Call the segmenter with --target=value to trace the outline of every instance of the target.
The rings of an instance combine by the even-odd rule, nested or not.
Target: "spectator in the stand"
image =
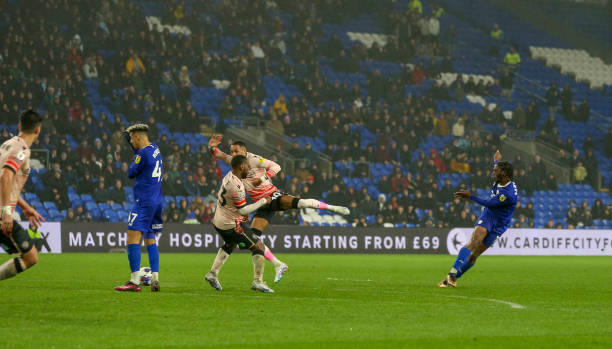
[[[596,199],[591,209],[592,214],[592,218],[596,220],[603,219],[605,208],[601,200],[602,199]]]
[[[589,149],[586,153],[583,160],[587,173],[586,181],[594,188],[598,188],[599,172],[598,166],[598,162],[596,158],[592,149]]]
[[[467,156],[465,153],[463,153],[452,159],[450,165],[450,171],[452,172],[465,173],[470,173],[470,166],[467,160]]]
[[[526,129],[527,127],[527,117],[525,112],[522,107],[522,103],[518,103],[512,114],[512,121],[516,129]]]
[[[192,83],[191,83],[189,71],[187,66],[182,66],[178,76],[179,88],[178,92],[180,100],[186,102],[190,100],[191,96],[191,87]]]
[[[587,122],[590,116],[590,108],[589,104],[585,98],[578,107],[576,113],[576,120],[582,122]]]
[[[583,184],[588,174],[586,169],[582,162],[583,161],[578,161],[575,166],[574,166],[572,171],[573,179],[573,183],[578,184]]]
[[[288,112],[286,100],[284,95],[280,94],[278,98],[275,102],[271,111],[272,112],[279,117],[285,116]]]
[[[500,26],[496,23],[494,23],[492,28],[490,31],[490,36],[492,40],[493,44],[489,50],[489,54],[492,56],[497,56],[499,52],[499,46],[504,38],[503,34],[503,30],[498,27]]]
[[[326,199],[329,202],[335,205],[349,206],[349,203],[345,194],[340,191],[340,186],[336,184],[335,186],[334,184]]]
[[[82,205],[78,205],[75,212],[74,211],[75,217],[75,221],[78,222],[90,222],[92,219],[91,215],[85,211],[83,206]]]
[[[602,215],[601,219],[606,220],[612,220],[612,209],[611,205],[606,205],[603,216]]]
[[[530,130],[535,130],[537,122],[540,118],[540,114],[538,110],[534,101],[533,101],[528,104],[526,112],[526,128]]]
[[[551,172],[547,175],[547,177],[543,179],[541,188],[544,190],[556,191],[558,190],[558,186],[555,174]]]
[[[108,190],[105,185],[105,181],[99,181],[98,186],[92,196],[95,201],[99,203],[108,203],[112,201],[111,196]]]
[[[531,174],[538,180],[543,180],[546,173],[546,168],[540,156],[536,154],[534,162],[532,166]]]
[[[551,219],[549,219],[546,224],[545,227],[545,228],[549,229],[553,229],[555,228],[555,224],[553,220]]]
[[[586,209],[584,213],[582,214],[581,215],[579,220],[578,225],[583,225],[581,226],[589,227],[593,226],[593,218],[592,213],[590,209]]]
[[[145,72],[147,70],[146,69],[142,61],[139,56],[135,53],[134,52],[126,62],[125,67],[127,72],[130,74],[135,71],[139,73]]]
[[[111,198],[111,199],[114,203],[125,204],[126,200],[126,194],[121,181],[120,180],[116,180],[113,189],[110,194]]]
[[[452,130],[452,135],[455,137],[463,137],[465,134],[465,123],[463,118],[461,118],[453,125]]]
[[[270,115],[270,119],[266,124],[266,128],[273,130],[281,134],[285,133],[284,132],[284,128],[283,124],[278,118],[276,114],[272,114]]]
[[[504,58],[504,62],[507,66],[509,68],[513,71],[517,70],[521,62],[521,59],[519,54],[515,46],[512,46],[509,52],[507,52]]]
[[[98,77],[98,72],[96,67],[95,58],[92,56],[87,59],[86,63],[83,67],[83,72],[85,76],[85,78],[90,79],[97,79]]]
[[[363,200],[359,202],[359,206],[361,210],[364,214],[362,215],[366,216],[375,213],[377,210],[377,202],[373,200],[369,194],[366,194]]]
[[[76,190],[78,194],[86,194],[93,193],[96,186],[91,177],[89,171],[85,172],[83,178],[81,178],[77,185]]]
[[[612,128],[610,128],[608,132],[604,137],[604,152],[605,156],[609,158],[612,157]]]
[[[503,97],[510,101],[512,100],[513,86],[514,82],[512,76],[509,71],[506,71],[499,81],[499,84],[502,90],[502,97]]]
[[[554,114],[559,103],[560,97],[560,93],[555,83],[551,83],[551,84],[545,95],[546,101],[546,103],[549,109],[549,114],[553,115]]]
[[[421,15],[423,11],[422,7],[422,4],[420,0],[411,0],[408,6],[410,11],[417,14]]]
[[[434,121],[434,130],[436,135],[441,136],[448,136],[450,132],[450,128],[446,114],[442,112],[440,112],[440,114],[439,118]]]
[[[559,98],[561,102],[562,113],[567,116],[570,109],[573,104],[573,94],[571,90],[569,85],[565,85],[559,95]],[[567,119],[572,120],[575,118],[571,117],[573,118],[569,118]]]

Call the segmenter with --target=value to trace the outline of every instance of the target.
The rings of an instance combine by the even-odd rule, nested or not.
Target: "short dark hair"
[[[242,164],[247,162],[247,158],[245,156],[241,155],[237,155],[233,157],[232,156],[231,164],[232,168],[239,168]]]
[[[246,149],[247,148],[245,143],[241,141],[236,141],[231,144],[232,146],[235,145],[239,146]]]
[[[19,123],[21,132],[28,133],[33,133],[38,126],[42,124],[42,119],[40,115],[36,112],[31,109],[28,109],[20,114],[20,118]]]
[[[497,163],[497,167],[511,180],[513,180],[513,168],[512,164],[506,161],[502,161]]]

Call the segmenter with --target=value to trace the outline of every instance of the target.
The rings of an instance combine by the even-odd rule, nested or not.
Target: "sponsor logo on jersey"
[[[500,202],[504,202],[506,199],[505,195],[503,193],[499,198]]]
[[[141,159],[140,155],[137,155],[135,158],[134,162],[137,164],[138,164],[140,163]]]

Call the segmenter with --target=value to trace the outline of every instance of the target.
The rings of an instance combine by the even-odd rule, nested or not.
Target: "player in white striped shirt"
[[[231,155],[225,153],[218,148],[222,139],[222,135],[213,135],[209,142],[209,150],[214,157],[220,159],[229,164],[233,156],[240,155],[247,157],[250,170],[247,176],[243,181],[247,192],[253,201],[257,201],[265,197],[270,197],[272,202],[256,211],[251,226],[257,235],[261,235],[268,226],[275,212],[284,210],[305,208],[324,209],[347,216],[350,212],[348,208],[341,206],[329,205],[321,201],[314,199],[301,199],[289,194],[281,192],[272,184],[271,179],[282,169],[279,165],[272,161],[248,152],[245,143],[240,141],[235,142],[231,145],[230,150]],[[265,254],[265,258],[274,264],[276,272],[275,283],[278,283],[288,269],[287,265],[277,259],[266,245]]]

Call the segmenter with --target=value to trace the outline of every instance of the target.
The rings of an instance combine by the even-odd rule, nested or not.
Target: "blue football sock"
[[[458,278],[460,277],[467,272],[470,268],[474,266],[474,264],[470,264],[469,262],[465,262],[467,263],[463,264],[462,268],[458,270],[457,277]]]
[[[159,254],[158,247],[156,244],[152,244],[147,246],[148,255],[150,268],[151,268],[152,272],[159,272]]]
[[[457,271],[461,270],[464,264],[467,264],[467,261],[471,253],[471,251],[467,248],[463,247],[459,252],[456,260],[454,264],[453,263],[453,268],[457,270]]]
[[[140,267],[141,258],[140,245],[138,244],[128,244],[128,256],[131,272],[134,272],[139,271]]]

